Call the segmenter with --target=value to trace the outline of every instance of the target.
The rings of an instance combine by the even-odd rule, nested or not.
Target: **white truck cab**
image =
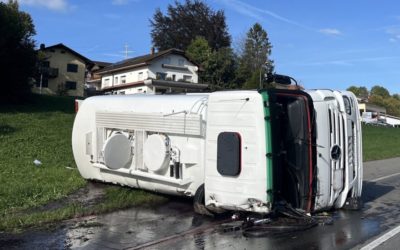
[[[321,210],[327,207],[342,208],[348,198],[357,198],[361,197],[362,185],[362,157],[361,130],[360,117],[357,104],[357,100],[353,93],[345,91],[343,92],[328,90],[310,90],[306,92],[309,93],[313,100],[315,112],[317,136],[316,146],[317,152],[317,166],[318,172],[317,177],[318,189],[315,202],[315,210]]]

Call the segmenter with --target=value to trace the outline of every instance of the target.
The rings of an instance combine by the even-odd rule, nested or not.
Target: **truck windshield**
[[[273,90],[269,90],[271,118],[270,118],[272,135],[273,175],[273,196],[275,202],[285,201],[290,204],[295,208],[299,208],[309,212],[312,208],[314,194],[313,181],[314,175],[315,139],[313,133],[312,99],[307,94],[301,91]]]

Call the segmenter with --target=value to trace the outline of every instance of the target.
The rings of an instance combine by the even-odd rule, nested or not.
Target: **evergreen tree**
[[[246,88],[256,88],[260,86],[266,73],[272,73],[274,68],[273,62],[270,58],[272,46],[270,42],[266,31],[262,27],[259,23],[255,23],[250,29],[247,33],[247,36],[244,44],[244,48],[240,49],[244,52],[240,56],[240,65],[238,71],[238,81],[241,81],[245,83],[244,86]]]

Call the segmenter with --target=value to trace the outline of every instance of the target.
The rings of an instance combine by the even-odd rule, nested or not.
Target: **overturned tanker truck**
[[[357,203],[360,199],[362,188],[362,152],[360,118],[356,98],[351,92],[326,90],[294,90],[270,89],[254,91],[225,91],[202,94],[102,96],[88,98],[81,105],[75,119],[72,137],[73,154],[80,173],[85,179],[98,180],[167,194],[194,197],[195,210],[201,213],[203,208],[212,212],[229,211],[245,211],[265,214],[271,212],[276,204],[285,202],[294,208],[310,213],[342,207],[347,203]]]

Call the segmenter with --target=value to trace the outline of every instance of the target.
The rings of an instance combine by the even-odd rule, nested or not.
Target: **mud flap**
[[[348,210],[361,210],[363,206],[363,203],[361,197],[348,197],[345,202],[343,206],[343,209]]]

